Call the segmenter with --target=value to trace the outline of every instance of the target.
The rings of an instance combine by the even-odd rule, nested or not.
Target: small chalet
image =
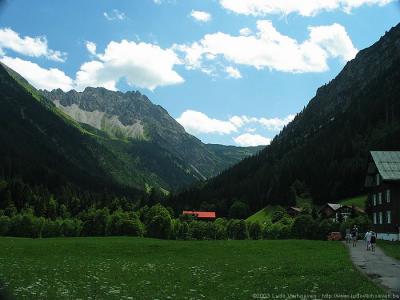
[[[182,215],[189,215],[194,217],[199,220],[215,220],[216,218],[216,212],[210,212],[192,211],[183,211]]]
[[[333,221],[337,222],[341,220],[345,221],[347,218],[351,216],[353,209],[357,212],[360,213],[364,213],[364,211],[358,207],[354,207],[346,205],[337,204],[331,203],[327,203],[321,208],[319,212],[323,217],[332,219]]]
[[[366,178],[365,185],[369,193],[368,197],[371,204],[371,216],[374,227],[374,230],[377,234],[379,239],[392,240],[400,240],[400,151],[370,151],[371,154]]]
[[[290,207],[286,209],[287,214],[292,217],[296,217],[297,216],[302,212],[302,208],[294,207]]]

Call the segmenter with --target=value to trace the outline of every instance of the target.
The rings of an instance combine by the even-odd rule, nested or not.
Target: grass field
[[[345,199],[340,201],[339,203],[343,205],[347,205],[350,206],[354,205],[360,208],[364,209],[366,204],[367,195],[362,195],[360,196],[354,197]]]
[[[311,294],[332,293],[370,293],[375,294],[383,292],[355,270],[350,261],[344,245],[338,242],[308,241],[298,241],[294,240],[276,241],[168,241],[139,238],[112,237],[110,238],[72,238],[42,239],[0,238],[0,278],[18,299],[251,299],[254,293],[284,294],[291,293]]]
[[[378,240],[378,244],[382,249],[387,255],[392,257],[398,260],[400,260],[400,242],[392,242],[388,241]]]

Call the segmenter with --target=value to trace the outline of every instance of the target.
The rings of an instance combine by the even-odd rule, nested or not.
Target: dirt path
[[[375,252],[366,251],[366,245],[364,241],[359,241],[357,247],[352,247],[352,244],[347,244],[352,261],[358,269],[379,284],[385,287],[396,296],[400,297],[400,262],[384,254],[384,253],[378,246]],[[379,239],[378,244],[379,246]]]

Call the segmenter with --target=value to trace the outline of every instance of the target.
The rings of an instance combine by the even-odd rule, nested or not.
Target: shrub
[[[45,219],[43,223],[42,233],[42,237],[46,238],[51,237],[58,237],[62,235],[62,229],[61,231],[62,221],[58,220]]]
[[[248,215],[248,206],[244,203],[240,201],[235,201],[232,205],[229,210],[229,214],[230,218],[237,219],[243,219],[247,217]]]
[[[279,221],[286,215],[286,211],[282,207],[278,206],[273,212],[271,218],[272,222],[275,223]]]
[[[205,222],[199,221],[193,221],[189,223],[189,227],[190,237],[193,239],[201,240],[206,239],[207,235],[207,225]]]
[[[214,221],[214,223],[216,232],[215,234],[215,238],[221,240],[226,239],[228,238],[227,227],[227,223],[225,219],[219,218]]]
[[[143,223],[137,218],[133,218],[135,219],[126,219],[122,221],[121,228],[124,235],[135,236],[143,236],[145,231]]]
[[[267,237],[267,238],[272,239],[279,239],[281,236],[281,230],[282,224],[280,223],[275,223],[273,224],[272,224],[268,232]]]
[[[293,234],[292,233],[292,225],[290,224],[285,224],[280,222],[281,226],[280,229],[279,238],[282,239],[287,239],[291,238]]]
[[[243,220],[230,220],[228,224],[228,234],[229,238],[239,240],[247,239],[248,237],[248,231],[246,222]]]
[[[160,204],[157,204],[150,208],[150,209],[146,215],[146,219],[148,223],[147,226],[147,234],[151,237],[168,239],[170,237],[172,229],[172,222],[170,214],[168,210]]]
[[[190,239],[190,237],[189,226],[187,222],[181,222],[179,228],[177,235],[177,238],[182,240],[186,240]]]
[[[0,215],[0,236],[6,236],[9,232],[11,224],[11,221],[9,217],[7,216],[2,215],[1,217]]]
[[[174,240],[179,238],[179,232],[182,225],[182,222],[178,219],[172,219],[172,228],[171,232],[170,239],[174,239]]]
[[[43,225],[43,218],[38,218],[34,216],[30,213],[18,214],[11,218],[10,235],[20,237],[24,237],[37,238],[41,236]]]
[[[109,222],[109,210],[106,208],[95,210],[97,209],[91,208],[88,212],[82,215],[83,225],[83,229],[82,231],[83,235],[94,236],[105,236],[107,232],[107,226]]]
[[[307,215],[299,215],[295,220],[292,227],[293,233],[295,237],[302,239],[312,239],[314,235],[313,231],[315,228],[315,222],[312,217],[313,216]]]
[[[262,227],[260,223],[258,222],[254,222],[250,224],[249,229],[249,234],[250,238],[255,239],[253,240],[261,239],[262,237]]]
[[[115,236],[122,235],[122,231],[121,227],[124,219],[123,212],[119,210],[118,210],[111,214],[108,221],[107,230],[107,235]]]
[[[215,223],[213,222],[205,222],[206,224],[206,234],[205,238],[211,240],[216,239],[217,231],[217,227]]]
[[[314,233],[314,237],[315,239],[326,240],[329,233],[333,231],[336,231],[335,228],[336,227],[333,221],[328,219],[323,219],[323,220],[319,222],[318,227],[317,225]]]
[[[82,230],[83,225],[81,221],[80,220],[72,219],[64,219],[61,224],[60,229],[61,234],[66,237],[79,237]]]

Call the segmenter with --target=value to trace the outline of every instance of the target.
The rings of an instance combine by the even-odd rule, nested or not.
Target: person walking
[[[366,244],[366,249],[368,252],[371,248],[371,242],[372,232],[373,231],[369,230],[365,233],[365,237],[364,237]]]
[[[358,229],[356,225],[354,225],[351,231],[352,245],[354,247],[358,246],[357,245],[358,235]]]
[[[371,238],[370,242],[371,246],[371,251],[374,252],[375,252],[376,244],[376,234],[375,232],[371,232]]]

